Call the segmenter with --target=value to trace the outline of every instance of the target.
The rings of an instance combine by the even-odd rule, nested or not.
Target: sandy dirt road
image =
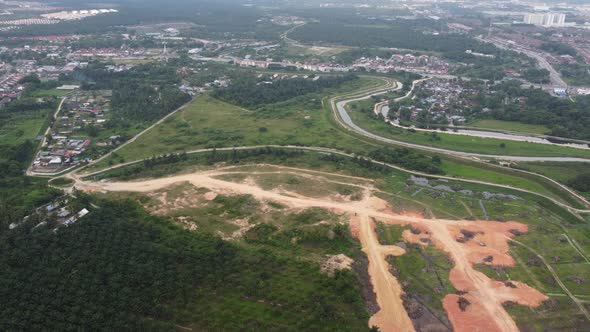
[[[363,252],[367,255],[369,262],[368,270],[380,310],[369,319],[369,326],[378,326],[382,332],[414,331],[414,327],[403,305],[401,297],[403,292],[399,283],[395,277],[389,272],[389,264],[386,260],[387,255],[392,255],[397,256],[402,255],[406,252],[401,248],[396,246],[386,246],[380,245],[374,230],[375,226],[373,221],[369,219],[368,215],[364,214],[357,217],[351,222],[358,222],[359,226],[359,230],[357,236],[360,240]]]
[[[461,220],[427,219],[416,213],[400,215],[393,213],[387,202],[373,196],[370,184],[364,187],[364,198],[360,201],[336,202],[328,198],[314,198],[263,189],[252,183],[239,183],[222,180],[214,177],[233,173],[220,170],[209,171],[134,182],[89,182],[76,179],[76,188],[86,191],[150,192],[176,184],[188,182],[198,187],[203,187],[218,193],[233,194],[248,194],[260,200],[270,200],[279,202],[294,208],[322,207],[350,216],[352,233],[358,237],[369,260],[369,274],[380,309],[370,320],[369,324],[378,326],[381,331],[414,331],[413,325],[404,308],[400,296],[404,293],[397,280],[389,271],[389,266],[385,258],[389,255],[401,255],[405,253],[400,247],[379,245],[372,218],[391,224],[410,225],[422,232],[418,235],[406,230],[403,235],[405,240],[425,245],[424,238],[428,238],[440,249],[446,251],[455,263],[449,277],[454,285],[470,303],[467,308],[460,309],[458,303],[460,295],[450,294],[445,297],[443,305],[455,330],[460,331],[519,331],[516,325],[501,303],[512,301],[533,307],[541,304],[547,297],[529,286],[515,281],[508,285],[491,279],[473,268],[474,263],[483,263],[482,258],[491,257],[500,265],[510,265],[515,263],[509,255],[507,241],[515,235],[511,231],[527,232],[526,225],[514,222],[471,221]],[[465,229],[475,234],[469,241],[459,242],[458,238]]]

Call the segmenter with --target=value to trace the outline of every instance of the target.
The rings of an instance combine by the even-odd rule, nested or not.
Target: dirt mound
[[[334,277],[335,271],[342,270],[350,270],[354,261],[353,259],[343,254],[336,255],[328,255],[325,260],[321,264],[320,271],[329,275],[327,276]]]

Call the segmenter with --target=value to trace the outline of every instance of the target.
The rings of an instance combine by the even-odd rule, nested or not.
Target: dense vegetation
[[[569,185],[575,189],[582,192],[590,192],[590,173],[585,173],[579,175],[572,179],[568,181],[568,185]]]
[[[73,76],[82,82],[83,89],[113,89],[112,110],[114,121],[110,121],[109,125],[122,126],[144,122],[150,122],[162,117],[190,100],[190,96],[182,92],[175,86],[179,81],[173,64],[147,65],[138,66],[126,72],[117,73],[106,70],[102,64],[93,64],[87,68],[76,71]]]
[[[521,88],[519,82],[511,81],[500,84],[494,87],[495,92],[492,94],[481,91],[475,98],[478,104],[473,110],[477,112],[486,107],[492,110],[489,114],[492,118],[500,120],[517,121],[525,123],[547,125],[551,130],[551,135],[562,137],[581,139],[590,139],[590,133],[587,129],[590,125],[590,96],[578,96],[575,101],[553,97],[541,89],[529,88]],[[505,100],[513,101],[507,104]]]
[[[550,82],[549,71],[545,69],[536,69],[532,68],[534,69],[529,69],[524,71],[522,74],[523,78],[529,82],[536,83],[546,84]]]
[[[346,82],[356,79],[357,77],[353,75],[333,76],[325,76],[315,80],[301,77],[276,80],[272,81],[261,81],[251,74],[240,74],[233,77],[230,86],[226,88],[221,88],[214,91],[213,96],[222,100],[245,107],[258,107],[267,104],[275,103],[313,92],[318,92],[324,89],[329,88],[336,87]]]
[[[384,162],[401,166],[408,169],[434,174],[443,174],[443,171],[441,167],[442,161],[437,155],[431,158],[411,151],[405,148],[394,149],[390,148],[380,148],[370,152],[368,156],[373,159]]]
[[[550,53],[554,53],[560,55],[565,55],[576,56],[577,54],[576,50],[570,46],[569,45],[557,42],[545,42],[547,43],[543,43],[540,47],[541,49]]]
[[[1,236],[0,245],[3,254],[0,258],[0,295],[4,302],[0,309],[0,330],[52,329],[57,330],[77,330],[83,328],[98,330],[154,330],[173,329],[176,324],[203,330],[343,330],[360,331],[365,329],[367,319],[354,274],[347,272],[336,273],[333,279],[319,273],[318,265],[283,258],[272,251],[262,249],[244,249],[207,234],[189,233],[174,226],[168,221],[148,215],[133,202],[122,200],[113,201],[102,200],[94,202],[100,207],[73,226],[60,228],[56,234],[42,227],[32,230],[29,224]]]
[[[569,82],[570,84],[578,86],[586,86],[590,85],[590,65],[579,63],[564,63],[557,66],[557,68],[565,80]]]
[[[498,50],[492,45],[479,42],[474,39],[462,35],[450,34],[442,34],[436,35],[428,32],[443,28],[433,20],[400,20],[398,21],[388,21],[386,26],[376,25],[380,22],[373,22],[374,26],[356,26],[335,22],[329,22],[311,23],[297,29],[290,34],[290,38],[306,42],[320,42],[337,43],[352,46],[369,48],[370,47],[393,47],[428,51],[447,52],[464,51],[470,49],[476,52],[489,53],[494,53]]]
[[[19,221],[39,206],[48,202],[59,195],[60,191],[47,187],[47,181],[44,179],[38,179],[26,177],[24,173],[35,151],[35,146],[29,139],[17,145],[5,144],[0,145],[0,234],[4,233],[7,229],[9,224]]]

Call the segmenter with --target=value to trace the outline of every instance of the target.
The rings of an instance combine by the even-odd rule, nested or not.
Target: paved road
[[[534,59],[536,59],[540,67],[549,71],[550,75],[551,85],[555,87],[563,88],[567,88],[568,84],[563,80],[558,72],[554,68],[545,58],[541,53],[530,50],[522,47],[518,45],[513,45],[504,40],[497,37],[490,37],[488,38],[479,38],[480,41],[494,44],[496,47],[507,50],[510,50],[524,54]]]
[[[457,151],[405,142],[384,137],[370,132],[362,128],[353,122],[345,107],[349,103],[367,99],[373,96],[383,94],[389,91],[399,89],[399,86],[395,89],[380,89],[370,92],[363,96],[357,96],[349,99],[337,101],[338,97],[332,98],[330,102],[334,111],[336,111],[341,123],[347,128],[354,131],[359,134],[381,142],[398,145],[410,148],[417,149],[444,154],[462,157],[467,157],[483,159],[496,159],[510,161],[519,161],[523,162],[542,161],[575,162],[586,162],[590,163],[590,159],[574,157],[542,157],[520,156],[498,155],[474,153]]]

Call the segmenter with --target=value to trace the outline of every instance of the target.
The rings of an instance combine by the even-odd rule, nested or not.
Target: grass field
[[[32,92],[31,96],[36,98],[49,97],[53,96],[56,97],[61,97],[69,93],[71,91],[66,90],[50,89],[46,89],[42,90],[37,90],[33,92]]]
[[[129,161],[172,152],[187,151],[203,148],[212,148],[268,144],[322,146],[361,151],[358,147],[366,144],[360,143],[353,137],[345,135],[328,121],[323,111],[321,103],[322,95],[316,94],[307,95],[272,105],[272,113],[257,113],[213,98],[206,94],[196,98],[191,105],[175,114],[160,125],[145,133],[141,138],[118,151],[116,156],[110,159],[111,163],[118,163],[122,160]],[[362,78],[343,85],[338,91],[353,91],[378,84],[379,80],[367,78]],[[97,167],[106,166],[109,160],[106,160]]]
[[[522,162],[517,165],[520,168],[544,175],[563,184],[567,184],[567,182],[579,175],[583,174],[590,173],[590,168],[587,164],[583,163],[570,162],[566,163],[546,162]],[[590,192],[581,192],[586,198],[590,199]]]
[[[343,47],[331,47],[309,46],[289,44],[287,48],[287,53],[290,55],[311,55],[332,56],[338,54],[348,49]]]
[[[47,114],[52,110],[41,110],[37,111],[29,111],[16,114],[10,114],[10,118],[2,121],[4,122],[0,126],[0,142],[4,145],[17,145],[22,143],[26,140],[33,140],[39,135],[47,119]]]
[[[512,121],[507,121],[487,119],[485,120],[479,120],[466,124],[467,126],[485,129],[526,133],[543,135],[549,133],[550,129],[547,127],[542,125],[526,124],[518,122]]]
[[[281,145],[300,145],[329,147],[361,154],[377,147],[378,143],[338,128],[325,102],[323,109],[320,103],[322,95],[312,94],[271,105],[272,112],[256,112],[223,102],[206,95],[199,96],[191,105],[175,114],[160,125],[149,131],[132,143],[124,147],[88,170],[96,170],[121,163],[176,152],[188,151],[205,148],[274,144]],[[544,179],[510,170],[442,156],[444,170],[447,175],[496,183],[534,191],[579,207],[579,203],[555,185]],[[336,91],[331,91],[332,94],[353,91],[380,83],[378,79],[363,77],[358,80],[347,84]],[[374,119],[364,116],[370,124],[385,126]],[[354,116],[362,112],[350,112]]]
[[[565,183],[570,180],[581,174],[590,172],[590,167],[588,164],[571,162],[566,163],[546,162],[521,162],[517,165],[523,169],[542,174],[563,183]]]
[[[394,127],[374,117],[371,105],[369,109],[368,105],[373,104],[368,100],[354,104],[349,105],[349,113],[353,121],[361,127],[373,133],[401,141],[428,146],[466,152],[496,155],[541,156],[566,156],[590,158],[590,150],[585,150],[559,146],[497,139],[483,138],[469,136],[440,133],[413,132],[410,130]]]

